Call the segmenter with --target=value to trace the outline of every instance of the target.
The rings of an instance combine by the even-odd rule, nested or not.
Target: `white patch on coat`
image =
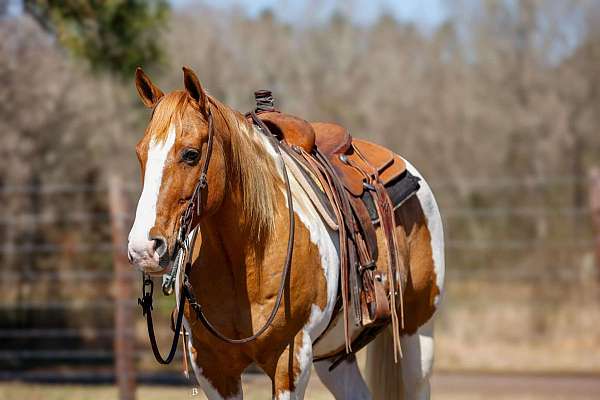
[[[151,268],[154,261],[156,268],[161,269],[158,265],[158,256],[154,253],[153,244],[149,237],[150,229],[155,225],[157,210],[157,203],[162,181],[164,168],[167,157],[176,140],[176,129],[175,125],[171,125],[168,130],[168,134],[164,142],[158,142],[153,138],[149,145],[145,170],[143,189],[139,199],[136,211],[135,220],[128,237],[128,249],[134,263],[144,268]]]
[[[406,165],[407,170],[413,175],[421,178],[420,184],[420,188],[417,192],[417,196],[426,219],[427,227],[430,233],[433,263],[436,276],[436,284],[439,289],[439,293],[434,300],[434,305],[438,306],[443,292],[445,272],[444,239],[443,226],[442,220],[438,206],[434,196],[428,184],[416,168],[405,159],[403,159]]]
[[[304,329],[302,339],[302,344],[296,355],[297,357],[300,371],[299,375],[295,377],[294,382],[294,393],[293,391],[294,398],[302,399],[307,388],[310,376],[312,361],[312,342],[310,334]]]
[[[288,171],[289,180],[293,197],[294,212],[309,232],[311,242],[317,246],[321,259],[321,263],[327,286],[327,302],[323,310],[316,304],[311,305],[311,313],[307,322],[303,328],[302,345],[296,354],[298,360],[300,372],[295,378],[295,389],[293,393],[283,392],[278,395],[277,399],[298,398],[303,398],[309,379],[313,356],[312,342],[323,333],[330,321],[337,298],[339,274],[339,244],[337,232],[331,230],[323,220],[309,197],[294,176]],[[264,148],[273,159],[278,168],[278,172],[283,180],[283,172],[281,168],[281,159],[267,138],[260,132],[255,130],[256,137],[260,138]],[[295,162],[286,154],[282,152],[286,164]],[[283,194],[287,204],[287,192],[282,188]]]
[[[277,395],[276,399],[279,400],[291,400],[291,395],[290,391],[283,391],[278,394]]]
[[[288,175],[293,196],[293,205],[295,213],[309,232],[311,242],[317,246],[320,256],[323,270],[327,285],[327,303],[324,309],[320,309],[317,305],[313,304],[308,322],[302,329],[309,334],[312,343],[325,329],[329,323],[337,297],[339,270],[338,240],[336,232],[331,230],[324,222],[308,196],[293,175],[288,170]],[[267,137],[255,127],[255,137],[259,139],[267,153],[272,157],[282,179],[281,160]],[[293,162],[286,153],[282,153],[287,163]],[[287,195],[285,188],[281,188],[286,201],[287,208]]]

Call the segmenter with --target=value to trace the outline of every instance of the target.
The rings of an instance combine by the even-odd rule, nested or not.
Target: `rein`
[[[214,131],[212,112],[208,107],[207,117],[208,121],[208,129],[207,152],[198,182],[184,212],[181,216],[179,229],[173,252],[173,269],[163,282],[163,292],[167,295],[172,293],[175,277],[181,264],[185,265],[173,338],[170,350],[166,358],[161,355],[156,341],[152,317],[153,303],[153,282],[149,275],[143,274],[142,297],[137,300],[142,309],[142,314],[146,317],[148,334],[153,353],[157,361],[162,364],[169,364],[174,357],[181,332],[186,300],[201,323],[212,335],[229,344],[244,344],[255,340],[263,334],[273,322],[280,307],[291,267],[295,230],[295,221],[291,186],[280,146],[284,146],[259,118],[253,110],[247,114],[269,139],[273,145],[280,159],[286,190],[289,215],[289,230],[287,250],[280,283],[274,306],[264,325],[255,334],[239,339],[230,338],[219,331],[207,318],[193,291],[189,278],[189,274],[191,267],[191,255],[197,235],[192,235],[191,240],[187,240],[194,217],[202,214],[202,191],[208,189],[207,174],[213,147]]]

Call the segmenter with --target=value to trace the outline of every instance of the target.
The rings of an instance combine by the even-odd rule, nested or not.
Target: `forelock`
[[[154,109],[152,115],[147,131],[152,136],[152,140],[157,143],[164,142],[167,138],[170,126],[174,125],[178,131],[181,130],[183,115],[190,100],[186,92],[182,91],[175,91],[163,96]]]

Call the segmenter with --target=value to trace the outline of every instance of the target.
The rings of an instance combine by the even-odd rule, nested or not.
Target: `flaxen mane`
[[[274,231],[276,211],[275,204],[275,191],[282,183],[276,172],[276,167],[266,150],[257,133],[241,114],[237,113],[213,98],[208,98],[211,104],[216,136],[223,135],[228,135],[231,148],[231,158],[228,163],[228,179],[229,189],[232,193],[238,184],[244,211],[244,223],[248,227],[250,235],[258,240],[265,240]],[[164,141],[168,134],[169,127],[173,124],[178,135],[187,122],[183,118],[187,106],[192,106],[190,98],[185,91],[174,91],[164,96],[154,110],[148,129],[155,141]]]

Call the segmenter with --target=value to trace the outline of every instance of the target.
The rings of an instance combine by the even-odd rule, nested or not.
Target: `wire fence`
[[[134,215],[132,210],[118,215],[103,207],[94,210],[8,213],[0,215],[0,230],[6,237],[9,232],[31,229],[51,230],[56,241],[40,242],[17,234],[0,246],[0,276],[2,290],[0,308],[0,376],[15,378],[17,372],[30,373],[40,366],[49,372],[55,367],[75,366],[83,375],[88,373],[83,368],[110,366],[114,360],[113,341],[115,337],[114,310],[119,304],[132,309],[136,307],[136,297],[124,301],[115,299],[115,275],[112,265],[112,254],[126,252],[125,246],[114,246],[106,235],[115,216],[130,224]],[[594,212],[587,205],[528,205],[444,206],[444,198],[451,198],[453,188],[449,182],[431,183],[440,199],[447,237],[446,245],[449,271],[459,264],[458,271],[471,271],[471,264],[486,263],[493,257],[495,268],[479,269],[477,279],[536,282],[541,270],[557,263],[579,263],[585,255],[594,254],[598,245],[591,222]],[[476,179],[463,183],[468,189],[492,195],[500,190],[518,192],[524,188],[547,191],[559,190],[566,185],[591,184],[586,178],[562,176],[558,177],[526,177],[494,179]],[[0,198],[25,199],[33,195],[44,197],[88,195],[101,198],[108,195],[108,187],[100,185],[57,184],[42,186],[0,186]],[[125,334],[135,336],[136,344],[133,353],[139,369],[147,372],[151,353],[147,347],[143,320],[136,315]],[[168,317],[173,302],[173,298],[161,298],[156,307],[161,311],[159,327],[167,337],[170,332]],[[139,183],[122,185],[130,198],[139,191]],[[536,259],[539,267],[513,268],[520,261],[529,266]],[[133,269],[125,275],[136,280],[140,274]],[[531,227],[530,232],[514,234],[525,226]],[[570,274],[556,267],[557,276]],[[75,236],[77,240],[64,240],[64,236]],[[469,220],[475,229],[465,228]],[[83,225],[87,227],[85,231],[78,230]],[[551,230],[556,226],[563,230]]]

